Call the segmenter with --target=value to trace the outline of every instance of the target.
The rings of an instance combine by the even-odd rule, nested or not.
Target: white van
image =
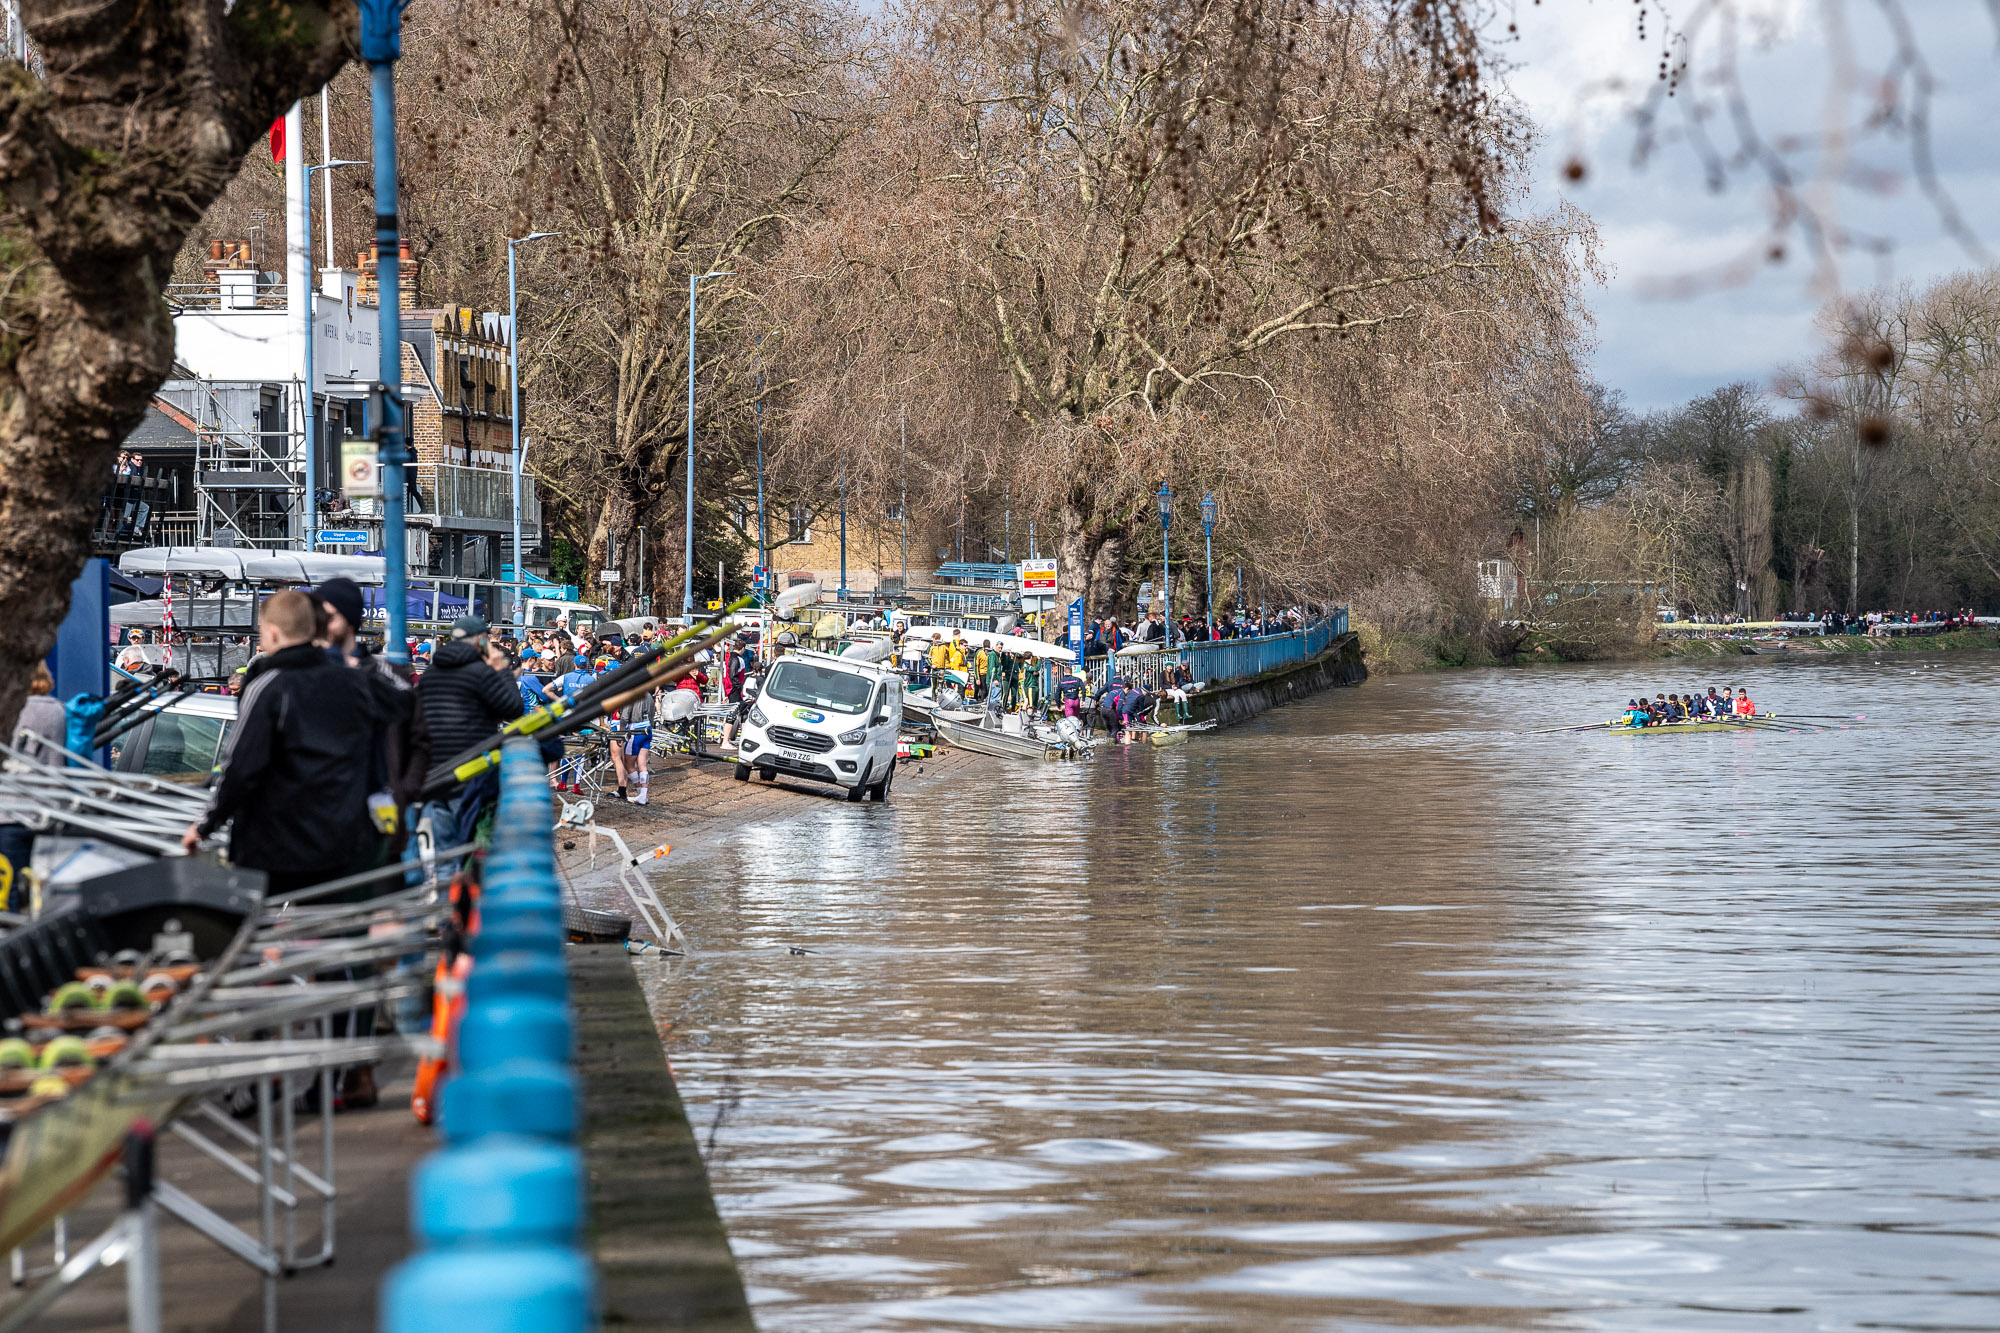
[[[879,803],[888,799],[893,779],[902,715],[902,680],[892,663],[863,662],[814,651],[797,650],[788,653],[771,666],[739,738],[735,778],[747,782],[753,769],[768,781],[780,774],[831,783],[844,788],[850,802],[872,793]]]
[[[546,598],[529,597],[522,599],[527,621],[526,628],[544,629],[557,624],[564,624],[571,632],[581,634],[591,633],[608,619],[603,609],[597,605]]]

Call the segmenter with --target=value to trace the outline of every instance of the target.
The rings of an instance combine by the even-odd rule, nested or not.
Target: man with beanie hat
[[[365,619],[365,604],[361,589],[351,578],[335,577],[325,581],[311,593],[327,618],[326,638],[329,653],[338,657],[343,665],[359,665],[366,652],[357,640],[358,629]]]

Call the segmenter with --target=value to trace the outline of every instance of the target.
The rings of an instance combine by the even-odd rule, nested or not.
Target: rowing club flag
[[[269,143],[273,162],[283,162],[286,153],[285,130],[285,117],[281,115],[271,126],[269,132]]]

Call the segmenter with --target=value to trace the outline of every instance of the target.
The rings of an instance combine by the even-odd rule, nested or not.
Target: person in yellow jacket
[[[928,651],[928,661],[930,668],[934,671],[946,669],[948,662],[948,649],[940,633],[933,633]]]
[[[946,666],[951,670],[964,672],[967,662],[965,647],[960,631],[954,630],[953,638],[946,643]]]
[[[992,655],[989,647],[983,643],[973,654],[973,668],[971,676],[973,698],[981,699],[985,697],[988,678],[989,660]]]

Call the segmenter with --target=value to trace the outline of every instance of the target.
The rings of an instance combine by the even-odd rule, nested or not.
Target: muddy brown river
[[[772,1333],[1021,1329],[1991,1329],[2000,1324],[2000,906],[1992,715],[2000,657],[1969,653],[1807,663],[1744,660],[1722,673],[1657,664],[1405,677],[1329,694],[1165,752],[1135,746],[1067,766],[992,763],[882,808],[829,803],[787,823],[749,827],[659,879],[698,955],[643,964],[761,1326]],[[1520,730],[1610,716],[1632,693],[1740,684],[1777,713],[1868,714],[1859,727],[1811,734],[1523,735]]]

